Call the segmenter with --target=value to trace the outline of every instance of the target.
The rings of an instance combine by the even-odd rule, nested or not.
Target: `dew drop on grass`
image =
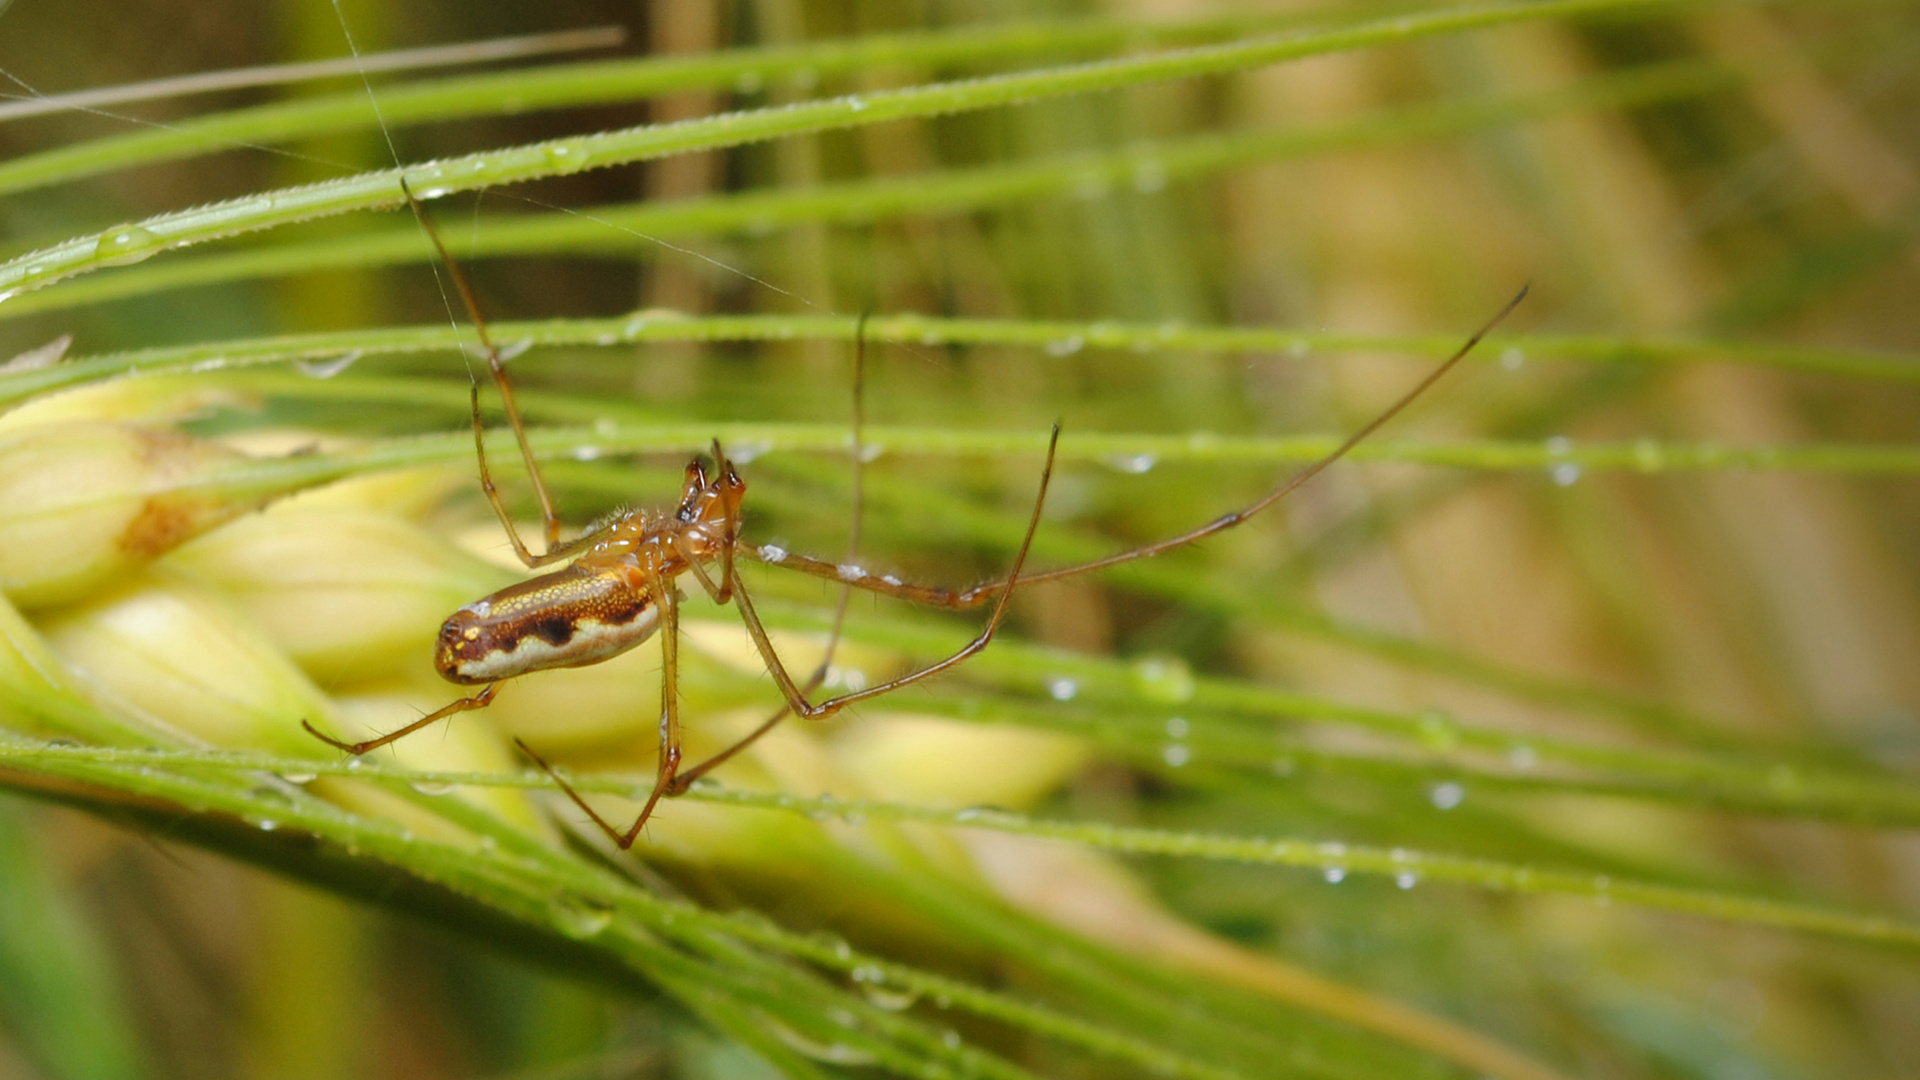
[[[1047,681],[1046,688],[1048,695],[1055,701],[1069,701],[1075,698],[1080,690],[1077,681],[1071,678],[1063,677],[1055,677]]]
[[[1165,746],[1162,751],[1162,758],[1169,767],[1178,768],[1187,764],[1191,759],[1191,749],[1185,745],[1176,743]]]
[[[1150,453],[1128,455],[1124,454],[1108,455],[1102,459],[1103,463],[1119,472],[1137,475],[1151,471],[1157,463],[1157,456]]]
[[[1337,866],[1324,868],[1323,877],[1330,884],[1337,884],[1343,882],[1347,873],[1345,869]]]
[[[1134,690],[1143,698],[1167,704],[1177,705],[1190,701],[1196,692],[1196,680],[1188,664],[1182,658],[1167,656],[1148,656],[1135,661],[1129,670]]]
[[[293,367],[301,375],[316,379],[327,379],[335,377],[345,371],[361,358],[363,352],[357,349],[348,351],[337,356],[323,359],[300,358],[293,361]]]
[[[95,256],[100,264],[112,266],[127,265],[145,260],[163,248],[164,244],[159,236],[147,228],[136,225],[125,225],[104,231],[95,243]]]
[[[1451,781],[1434,784],[1428,791],[1429,802],[1438,810],[1450,810],[1460,805],[1466,796],[1466,789],[1460,783]]]
[[[613,909],[606,904],[569,892],[562,892],[549,903],[549,912],[557,928],[568,937],[583,940],[595,937],[612,924]]]
[[[828,1043],[815,1040],[794,1030],[763,1013],[761,1018],[766,1028],[784,1044],[801,1055],[817,1060],[841,1065],[860,1065],[871,1064],[875,1059],[873,1055],[838,1042]]]
[[[1076,334],[1063,339],[1048,342],[1044,347],[1045,352],[1050,356],[1059,357],[1069,356],[1081,351],[1085,343],[1083,337]]]
[[[1418,721],[1418,735],[1424,747],[1436,753],[1446,753],[1458,748],[1461,741],[1461,733],[1451,718],[1441,711],[1431,709],[1422,713]]]

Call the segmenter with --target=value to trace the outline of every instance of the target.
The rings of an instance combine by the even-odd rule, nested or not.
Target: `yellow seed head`
[[[134,712],[212,745],[310,757],[331,752],[300,729],[302,719],[323,727],[331,723],[331,704],[320,690],[270,642],[237,606],[218,594],[182,577],[150,569],[80,604],[49,614],[40,621],[44,636],[71,669],[107,697]]]
[[[0,430],[0,590],[22,608],[36,608],[77,599],[188,539],[253,507],[255,502],[194,489],[194,484],[238,456],[228,449],[170,431],[103,421],[72,421]]]
[[[452,610],[508,583],[512,578],[398,516],[301,496],[227,525],[187,543],[164,559],[167,566],[182,570],[230,595],[308,674],[329,685],[411,669],[428,670],[434,637]]]

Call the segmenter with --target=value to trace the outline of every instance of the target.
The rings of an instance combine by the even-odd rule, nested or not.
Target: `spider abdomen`
[[[577,564],[505,588],[459,609],[443,625],[435,652],[435,666],[444,679],[461,684],[489,683],[533,671],[595,664],[627,650],[649,638],[659,626],[659,607],[632,569],[620,566],[585,567]]]

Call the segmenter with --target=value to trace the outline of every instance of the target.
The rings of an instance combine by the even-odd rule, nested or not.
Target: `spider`
[[[1443,377],[1523,300],[1524,288],[1443,363],[1333,450],[1249,505],[1175,536],[1080,564],[1023,574],[1045,502],[1062,428],[1053,426],[1029,522],[1006,578],[961,589],[921,585],[867,573],[852,561],[834,562],[739,540],[745,482],[716,439],[709,463],[697,458],[687,465],[680,502],[669,511],[626,510],[571,540],[561,541],[561,522],[531,450],[509,375],[489,333],[470,283],[403,180],[401,190],[448,270],[476,331],[543,515],[545,548],[537,555],[523,541],[494,483],[486,456],[478,379],[472,385],[471,410],[480,485],[519,559],[531,570],[566,564],[465,605],[444,622],[435,650],[436,669],[448,681],[480,689],[390,733],[352,744],[302,724],[311,735],[352,755],[364,754],[456,714],[488,706],[504,681],[533,671],[598,664],[660,633],[662,654],[658,768],[652,791],[633,822],[623,830],[608,821],[523,740],[515,742],[620,849],[631,848],[662,798],[675,797],[792,715],[815,721],[946,672],[987,648],[1001,626],[1015,587],[1067,579],[1183,547],[1237,526],[1275,504],[1347,454]],[[734,606],[786,704],[743,738],[696,765],[683,769],[677,684],[681,598],[676,582],[690,575],[716,604]],[[974,639],[942,659],[893,679],[815,702],[809,697],[823,684],[853,588],[933,607],[960,611],[993,601],[990,617]],[[836,582],[842,586],[824,658],[812,675],[797,680],[778,654],[735,566],[741,557]],[[859,542],[864,315],[856,328],[853,430],[853,546]]]

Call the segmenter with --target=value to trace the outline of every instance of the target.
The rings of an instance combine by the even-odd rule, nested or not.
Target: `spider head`
[[[703,461],[696,458],[686,467],[682,502],[676,516],[684,523],[737,523],[746,485],[716,439],[713,445],[713,461],[711,473]]]

